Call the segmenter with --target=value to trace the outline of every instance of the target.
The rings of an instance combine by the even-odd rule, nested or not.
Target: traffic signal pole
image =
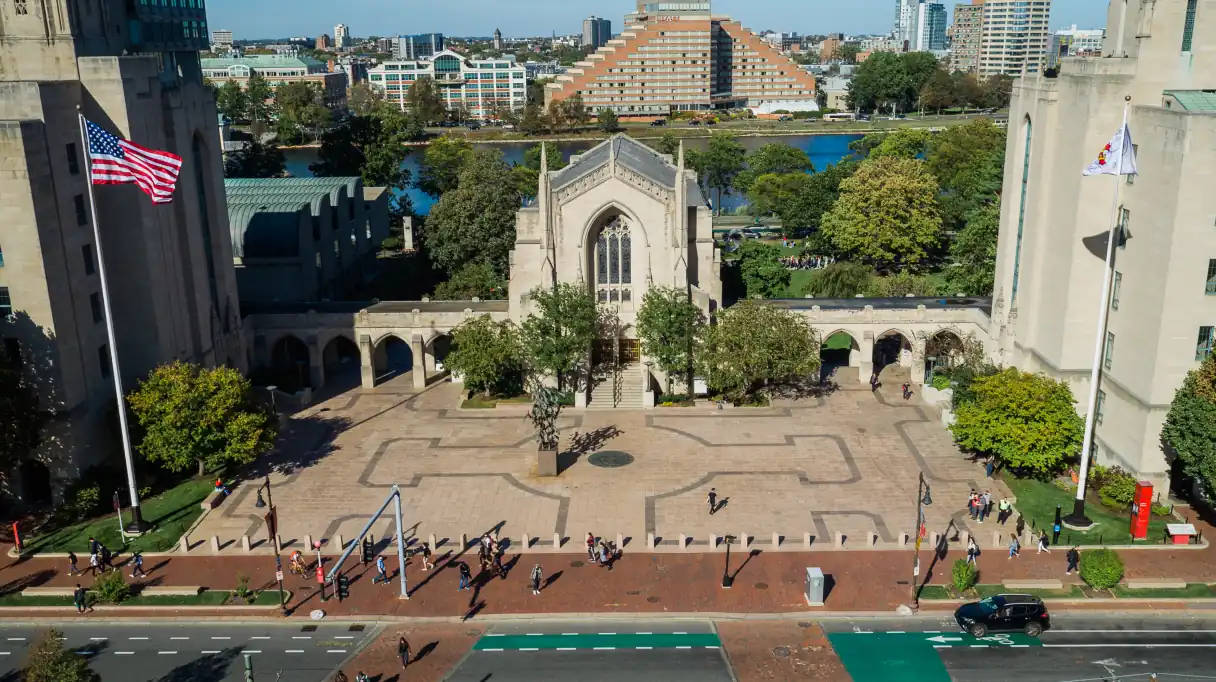
[[[405,571],[405,556],[403,532],[402,509],[399,486],[394,484],[391,489],[390,493],[381,506],[373,515],[335,562],[326,576],[327,581],[333,581],[335,577],[341,570],[343,564],[352,552],[361,546],[363,538],[366,537],[373,524],[384,514],[390,502],[394,502],[394,512],[398,547],[397,551],[399,562],[399,574],[401,598],[409,600]]]

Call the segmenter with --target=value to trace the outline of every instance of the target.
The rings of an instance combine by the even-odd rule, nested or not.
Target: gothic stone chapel
[[[581,283],[592,290],[598,303],[616,313],[616,330],[597,342],[592,362],[613,364],[621,375],[616,382],[635,388],[639,408],[643,384],[648,385],[636,333],[637,312],[647,291],[654,285],[688,289],[692,300],[708,315],[721,305],[722,287],[712,235],[711,214],[697,182],[696,172],[685,168],[682,145],[676,160],[620,133],[580,155],[574,156],[566,169],[548,171],[544,153],[536,202],[518,211],[516,245],[511,255],[510,318],[519,323],[533,311],[528,294],[537,287],[550,287],[556,282]],[[611,405],[631,406],[634,390],[617,391]],[[597,403],[598,390],[590,398]]]

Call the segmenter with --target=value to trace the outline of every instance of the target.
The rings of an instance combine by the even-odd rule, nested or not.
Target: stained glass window
[[[620,302],[632,300],[628,286],[632,281],[631,252],[632,254],[630,228],[623,217],[617,215],[603,227],[596,244],[595,262],[596,268],[597,300],[601,301]]]

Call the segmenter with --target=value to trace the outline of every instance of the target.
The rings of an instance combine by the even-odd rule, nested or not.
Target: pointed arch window
[[[631,269],[631,232],[628,224],[622,216],[617,216],[603,227],[598,238],[595,251],[596,295],[599,303],[615,303],[631,301],[632,274]]]

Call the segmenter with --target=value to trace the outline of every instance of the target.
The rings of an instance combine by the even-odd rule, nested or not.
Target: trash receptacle
[[[824,606],[824,600],[825,577],[821,569],[816,567],[806,567],[805,584],[805,595],[808,605],[813,606]]]

